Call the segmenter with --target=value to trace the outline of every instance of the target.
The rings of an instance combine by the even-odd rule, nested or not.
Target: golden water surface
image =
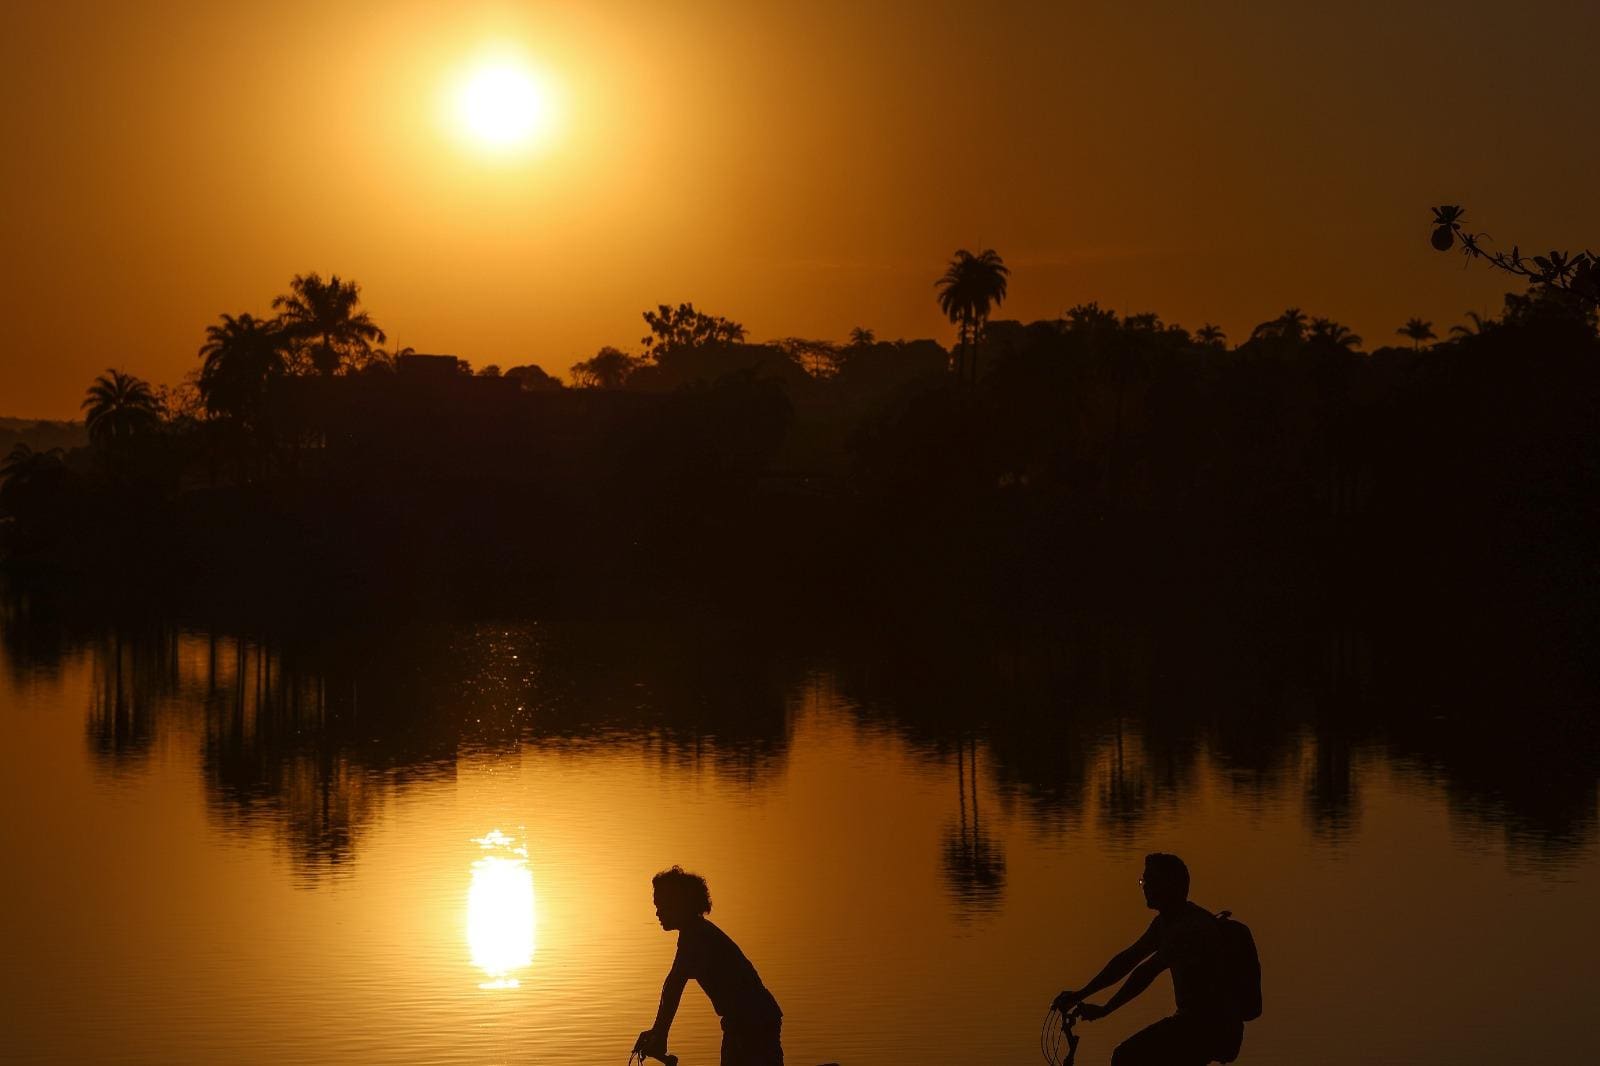
[[[825,664],[802,665],[778,677],[658,667],[639,646],[585,645],[581,668],[558,662],[544,629],[530,625],[458,627],[437,638],[441,655],[333,649],[329,661],[246,636],[180,628],[142,639],[101,634],[39,651],[13,639],[0,653],[3,1058],[20,1063],[619,1063],[652,1016],[674,943],[653,919],[650,874],[677,862],[708,877],[716,921],[741,944],[783,1007],[789,1063],[1037,1063],[1039,1022],[1052,995],[1087,979],[1149,921],[1136,883],[1145,851],[1175,850],[1190,862],[1197,901],[1248,920],[1264,956],[1266,1013],[1249,1027],[1243,1062],[1582,1062],[1600,1058],[1590,1001],[1600,978],[1593,778],[1585,778],[1566,825],[1467,795],[1447,768],[1377,741],[1343,742],[1308,726],[1287,730],[1251,765],[1205,728],[1156,737],[1147,718],[1059,710],[1075,727],[965,726],[958,706],[931,727]],[[1082,1030],[1081,1064],[1106,1063],[1117,1040],[1171,1009],[1165,977],[1130,1008]],[[691,986],[671,1039],[685,1066],[715,1063],[719,1036],[707,1001]],[[372,661],[383,682],[337,659]]]

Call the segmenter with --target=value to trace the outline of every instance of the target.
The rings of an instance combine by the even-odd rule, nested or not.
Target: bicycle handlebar
[[[630,1066],[636,1061],[642,1066],[648,1060],[653,1059],[667,1066],[678,1066],[678,1056],[670,1054],[658,1056],[640,1051],[636,1051],[630,1054],[629,1060]]]

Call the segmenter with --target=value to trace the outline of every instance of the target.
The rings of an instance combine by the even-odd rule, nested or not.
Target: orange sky
[[[315,270],[360,280],[368,309],[395,343],[503,365],[532,361],[559,372],[604,344],[637,345],[643,307],[681,299],[745,322],[755,340],[794,335],[841,339],[856,324],[888,337],[953,336],[936,309],[932,282],[955,247],[995,247],[1014,269],[1003,317],[1041,318],[1088,299],[1185,323],[1220,322],[1235,339],[1291,304],[1347,322],[1376,347],[1409,315],[1432,319],[1441,333],[1467,309],[1494,310],[1506,282],[1427,248],[1428,206],[1467,203],[1470,221],[1525,248],[1600,243],[1588,44],[1600,38],[1600,7],[1590,3],[1349,3],[1306,12],[1280,2],[1194,3],[677,3],[503,4],[10,1],[1,17],[0,308],[9,336],[0,352],[0,415],[72,417],[90,379],[109,365],[170,384],[194,367],[205,327],[221,313],[265,313],[293,274]],[[532,155],[492,158],[468,145],[439,117],[448,88],[488,49],[521,51],[556,91],[560,128]]]

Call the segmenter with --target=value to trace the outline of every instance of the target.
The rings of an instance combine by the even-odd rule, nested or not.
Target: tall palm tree
[[[203,362],[198,385],[209,414],[251,422],[259,415],[269,381],[287,371],[287,339],[278,323],[258,319],[246,313],[236,317],[224,313],[220,323],[206,327],[207,340],[198,350]]]
[[[1406,324],[1396,330],[1397,333],[1413,340],[1414,350],[1419,350],[1423,341],[1435,339],[1436,335],[1433,330],[1431,322],[1414,317],[1407,320]]]
[[[386,340],[385,333],[374,324],[366,311],[358,311],[359,286],[355,281],[346,282],[333,274],[325,283],[317,272],[293,277],[290,292],[274,299],[272,306],[280,311],[280,320],[287,335],[293,339],[313,343],[310,354],[313,367],[322,375],[333,375],[346,363],[359,363],[370,354],[372,343]]]
[[[1196,330],[1195,338],[1202,346],[1219,349],[1224,347],[1226,339],[1225,331],[1217,325],[1207,322]]]
[[[98,376],[87,391],[81,407],[86,410],[86,425],[91,442],[116,447],[159,426],[161,417],[159,400],[148,383],[134,376],[109,367],[104,375]]]
[[[975,347],[992,307],[1003,303],[1007,290],[1008,269],[995,251],[988,249],[976,255],[963,248],[955,253],[944,274],[935,284],[939,290],[938,303],[951,323],[958,325],[959,347],[957,370],[958,379],[965,375],[970,356],[970,378],[975,383],[977,379],[977,357]]]

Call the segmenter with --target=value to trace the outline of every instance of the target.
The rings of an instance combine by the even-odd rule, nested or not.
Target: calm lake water
[[[1208,669],[1210,638],[1082,629],[1008,647],[956,640],[937,651],[905,635],[796,647],[755,627],[479,621],[273,634],[170,621],[98,626],[11,603],[0,648],[0,848],[7,872],[0,915],[5,1061],[28,1063],[619,1063],[652,1016],[674,943],[653,921],[650,874],[677,862],[709,878],[716,921],[742,945],[784,1008],[789,1063],[1038,1063],[1039,1024],[1053,994],[1086,980],[1149,922],[1136,882],[1144,852],[1171,849],[1189,860],[1199,903],[1233,910],[1254,928],[1265,967],[1265,1015],[1247,1028],[1244,1063],[1519,1063],[1600,1061],[1591,1000],[1600,980],[1595,765],[1553,696],[1532,688],[1517,706],[1473,677],[1441,690],[1422,668],[1396,671],[1370,637],[1340,631]],[[1165,976],[1138,1003],[1082,1031],[1081,1063],[1105,1063],[1118,1040],[1171,1009]],[[719,1036],[707,1000],[691,986],[671,1039],[685,1066],[715,1063]]]

